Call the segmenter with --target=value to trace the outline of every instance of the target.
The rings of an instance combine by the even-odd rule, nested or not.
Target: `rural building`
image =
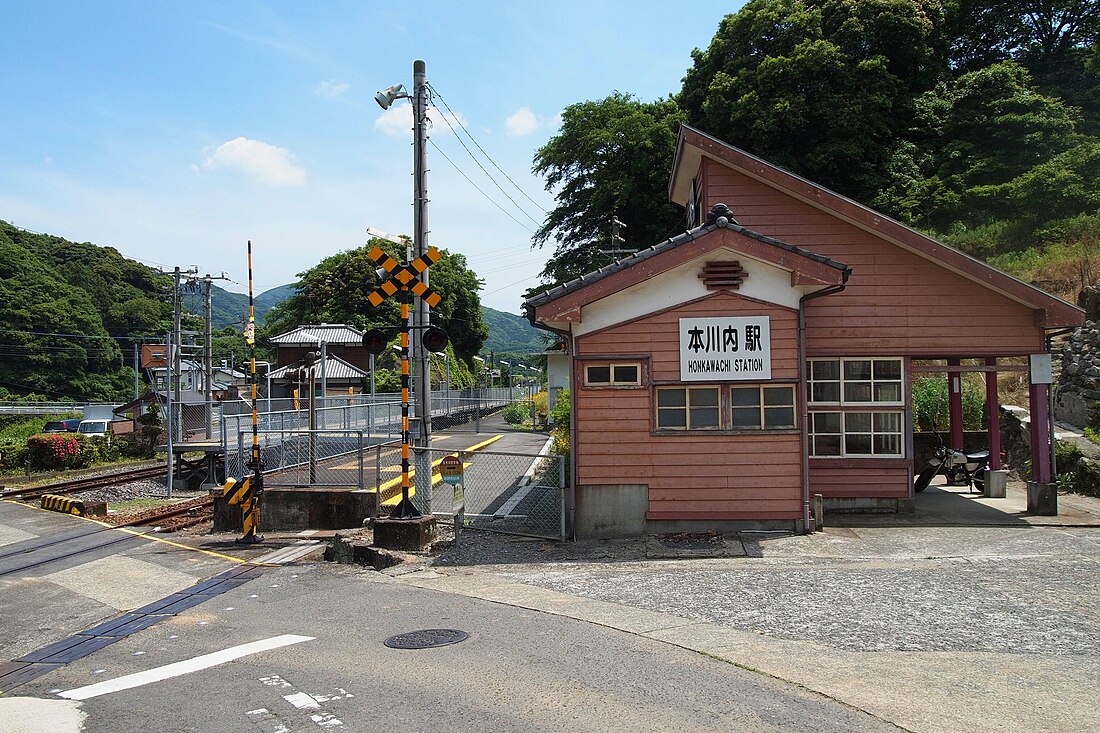
[[[562,336],[569,360],[573,425],[571,510],[578,537],[745,526],[803,529],[809,525],[812,494],[822,494],[827,508],[904,510],[912,505],[913,459],[912,378],[923,370],[951,376],[952,442],[962,448],[960,373],[985,372],[989,409],[997,416],[996,374],[1007,357],[1030,357],[1033,463],[1037,485],[1051,482],[1046,411],[1050,380],[1047,336],[1083,322],[1081,310],[872,210],[689,127],[682,128],[670,180],[670,199],[686,209],[690,228],[682,234],[527,300],[526,311],[533,324]],[[998,430],[991,430],[990,448],[997,451]]]
[[[289,398],[296,393],[304,398],[308,393],[308,385],[304,385],[301,369],[306,363],[307,353],[321,353],[313,365],[315,395],[341,393],[346,395],[350,390],[357,395],[363,392],[364,385],[369,378],[370,355],[363,345],[363,332],[353,327],[341,324],[304,325],[271,338],[269,343],[276,348],[276,363],[270,374],[272,397]]]

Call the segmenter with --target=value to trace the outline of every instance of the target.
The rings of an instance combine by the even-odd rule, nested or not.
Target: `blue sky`
[[[34,231],[116,248],[124,255],[161,268],[197,266],[201,273],[228,274],[228,290],[247,291],[246,239],[253,240],[255,292],[291,282],[325,257],[363,245],[368,226],[395,234],[412,232],[411,114],[403,101],[384,114],[372,99],[376,91],[399,82],[411,88],[413,59],[425,60],[429,82],[464,127],[523,193],[481,157],[518,208],[486,177],[439,114],[432,128],[428,175],[430,244],[466,255],[470,267],[484,280],[483,304],[518,314],[523,290],[535,284],[551,248],[531,251],[531,235],[553,200],[530,170],[534,152],[556,132],[557,116],[568,104],[624,91],[649,101],[678,90],[694,47],[706,48],[722,17],[744,3],[702,0],[674,5],[651,2],[155,2],[65,2],[10,0],[4,4],[5,40],[0,46],[0,88],[6,111],[0,118],[0,218]]]

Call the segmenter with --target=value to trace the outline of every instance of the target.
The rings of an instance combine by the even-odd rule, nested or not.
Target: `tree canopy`
[[[630,231],[634,248],[649,246],[665,238],[681,213],[667,201],[667,180],[679,124],[682,120],[724,141],[983,256],[1031,246],[1040,233],[1064,230],[1059,221],[1092,217],[1100,234],[1100,181],[1095,175],[1100,117],[1100,3],[1090,0],[980,2],[976,0],[752,0],[736,13],[724,17],[706,50],[695,50],[680,90],[670,98],[648,103],[622,93],[568,106],[559,132],[535,154],[534,169],[557,194],[557,203],[533,241],[538,246],[559,241],[540,289],[571,279],[608,262],[597,244],[606,240],[608,217],[628,199],[639,224]]]
[[[369,304],[368,297],[380,283],[376,273],[377,264],[368,256],[375,244],[399,261],[406,259],[403,247],[387,240],[371,239],[365,246],[325,258],[313,268],[299,274],[294,294],[274,307],[269,313],[260,331],[260,337],[277,335],[303,324],[340,323],[363,329],[378,327],[398,327],[401,307],[395,298],[389,298],[376,307]],[[474,272],[468,269],[463,255],[441,250],[441,257],[429,270],[430,285],[441,297],[441,303],[431,311],[433,323],[447,332],[454,352],[468,362],[476,355],[489,334],[482,315],[478,293],[481,283]]]

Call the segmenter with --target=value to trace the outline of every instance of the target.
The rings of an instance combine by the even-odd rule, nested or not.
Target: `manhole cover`
[[[463,631],[452,629],[430,629],[410,632],[393,636],[384,641],[384,646],[400,649],[422,649],[443,646],[460,642],[468,638],[468,634]]]

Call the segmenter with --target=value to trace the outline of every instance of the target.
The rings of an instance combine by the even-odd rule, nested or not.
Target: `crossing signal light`
[[[445,331],[437,327],[428,327],[423,334],[423,343],[426,350],[430,352],[442,352],[446,347],[448,343],[448,337]]]
[[[363,335],[363,345],[369,353],[377,355],[384,351],[388,342],[388,338],[385,332],[380,329],[370,329]]]

